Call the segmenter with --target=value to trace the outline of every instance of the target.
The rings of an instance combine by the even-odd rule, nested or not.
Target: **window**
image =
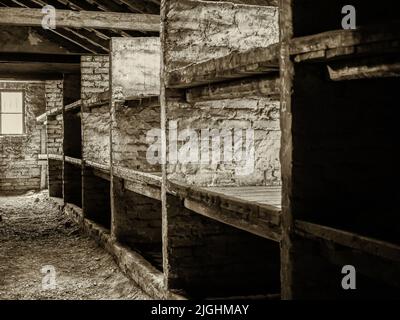
[[[17,135],[24,134],[24,113],[23,96],[23,92],[0,92],[0,134],[5,135]]]

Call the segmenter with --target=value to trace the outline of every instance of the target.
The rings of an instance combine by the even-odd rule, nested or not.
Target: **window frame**
[[[25,118],[26,114],[25,105],[25,90],[19,89],[0,89],[0,136],[22,136],[26,135],[26,127]],[[22,115],[22,133],[14,134],[10,134],[2,133],[1,123],[1,119],[3,114],[15,114]],[[2,112],[2,93],[21,93],[22,95],[22,113],[8,113]]]

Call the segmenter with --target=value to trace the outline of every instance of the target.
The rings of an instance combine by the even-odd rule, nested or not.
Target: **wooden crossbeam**
[[[235,79],[248,77],[261,74],[266,74],[279,71],[279,44],[274,44],[266,48],[258,48],[250,50],[246,52],[233,52],[226,56],[205,61],[172,71],[168,74],[167,83],[167,88],[188,88],[218,82]]]
[[[56,10],[56,22],[57,28],[83,28],[106,29],[131,30],[157,32],[160,30],[160,19],[159,15],[141,14],[110,12],[81,11],[61,10]],[[40,9],[18,8],[10,8],[0,8],[0,24],[11,26],[42,26],[42,20],[44,15]]]

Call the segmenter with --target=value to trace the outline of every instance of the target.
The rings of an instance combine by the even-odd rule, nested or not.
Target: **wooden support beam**
[[[190,103],[213,100],[234,99],[249,96],[259,96],[268,97],[279,100],[280,92],[279,88],[280,84],[278,76],[268,76],[270,77],[256,78],[252,78],[224,83],[212,84],[205,86],[188,89],[186,95],[186,100]]]
[[[48,154],[48,159],[50,160],[63,161],[63,156],[61,155],[52,154]]]
[[[73,165],[78,167],[82,166],[82,160],[80,159],[75,158],[67,156],[64,157],[65,162]]]
[[[158,32],[160,28],[160,19],[159,15],[107,12],[76,11],[62,10],[56,10],[56,20],[57,28],[83,28],[108,29],[147,31]],[[0,24],[11,26],[42,26],[42,20],[44,15],[40,9],[14,8],[0,8]]]
[[[83,107],[89,109],[105,105],[109,103],[110,101],[110,91],[105,91],[105,92],[94,94],[89,98],[85,100],[84,101]]]
[[[290,54],[295,56],[295,61],[299,62],[307,60],[319,60],[325,58],[329,59],[345,55],[364,54],[371,52],[378,53],[382,53],[394,51],[399,51],[399,46],[400,32],[399,23],[389,23],[384,25],[360,27],[355,30],[338,30],[330,31],[308,36],[296,38],[292,39],[290,43]]]
[[[158,95],[153,95],[155,96],[132,97],[126,97],[125,100],[120,102],[120,104],[122,104],[127,107],[134,107],[132,108],[139,107],[149,107],[160,106],[160,100]]]
[[[295,221],[296,233],[297,234],[310,239],[323,239],[350,248],[362,251],[363,252],[390,260],[400,262],[400,246],[382,241],[366,237],[353,233],[315,224],[303,221]]]
[[[77,101],[72,103],[66,106],[65,107],[65,112],[73,111],[78,110],[79,112],[82,105],[82,101],[80,100]]]
[[[274,44],[266,48],[258,48],[243,52],[235,52],[223,57],[209,60],[172,71],[168,74],[167,85],[168,88],[187,88],[212,83],[235,79],[248,77],[261,74],[274,73],[279,71],[279,44]]]
[[[208,188],[204,188],[191,186],[175,181],[168,181],[167,186],[168,192],[182,199],[186,208],[199,214],[246,231],[253,234],[275,241],[280,241],[281,237],[281,210],[275,206],[266,204],[262,204],[244,199],[239,196],[230,196],[218,191],[213,191]]]
[[[335,81],[339,81],[361,79],[383,78],[388,77],[400,77],[400,60],[395,58],[395,60],[386,58],[382,59],[380,58],[371,60],[369,59],[362,59],[354,61],[348,62],[333,62],[327,66],[329,74],[331,80]]]

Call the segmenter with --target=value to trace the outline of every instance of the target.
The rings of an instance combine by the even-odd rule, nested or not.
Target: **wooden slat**
[[[255,78],[247,79],[225,83],[211,84],[203,87],[199,87],[188,89],[186,95],[186,100],[190,103],[204,101],[217,100],[241,98],[248,96],[263,96],[278,99],[279,95],[279,78],[277,74],[276,76],[272,76],[260,78]]]
[[[96,169],[106,172],[110,172],[110,165],[101,164],[99,163],[87,160],[85,160],[84,163],[85,166]]]
[[[167,76],[167,88],[187,88],[206,84],[210,83],[221,82],[238,78],[243,78],[251,76],[279,71],[278,52],[279,44],[274,44],[266,48],[258,48],[243,52],[235,52],[223,57],[209,60],[172,71]]]
[[[295,221],[296,234],[313,239],[322,239],[333,242],[340,245],[362,251],[363,252],[390,260],[400,262],[400,246],[382,241],[366,237],[353,233],[307,222],[303,221]]]
[[[110,91],[105,91],[105,92],[94,94],[89,98],[83,101],[83,105],[87,108],[89,108],[89,109],[105,105],[109,103],[110,101]]]
[[[335,81],[339,81],[361,79],[383,78],[386,77],[400,77],[400,61],[398,62],[383,61],[374,63],[375,62],[365,61],[358,61],[354,63],[339,63],[328,65],[328,69],[329,75],[331,80]]]
[[[274,241],[280,241],[281,237],[281,224],[280,209],[276,206],[269,204],[263,204],[247,200],[233,191],[237,188],[231,188],[231,193],[225,188],[223,192],[217,188],[204,188],[191,186],[175,181],[169,181],[167,187],[168,192],[184,199],[184,204],[187,209],[221,222]]]
[[[144,14],[138,14],[114,12],[84,11],[56,10],[56,18],[57,28],[83,28],[106,29],[127,30],[148,31],[159,32],[160,28],[160,18],[158,15]],[[26,26],[41,27],[44,14],[41,11],[41,9],[15,8],[0,8],[0,24],[11,26]]]
[[[399,23],[391,23],[391,24],[372,26],[360,27],[355,30],[335,30],[304,37],[294,38],[290,44],[290,54],[299,56],[295,58],[297,62],[307,60],[329,57],[329,50],[334,50],[330,52],[330,57],[346,54],[354,54],[358,46],[370,45],[375,45],[375,52],[379,48],[383,51],[388,46],[384,43],[392,43],[389,47],[397,46],[397,49],[399,49],[400,32]],[[364,54],[369,50],[363,50]],[[395,43],[391,42],[395,39]],[[368,46],[366,47],[373,48]]]
[[[82,164],[82,160],[80,159],[75,158],[71,157],[65,156],[65,162],[66,162],[73,165],[77,166],[81,166]]]
[[[137,181],[124,180],[124,188],[130,191],[147,197],[161,201],[161,191],[160,187],[156,187],[148,184],[141,183]]]
[[[93,175],[100,178],[104,180],[110,181],[111,179],[110,174],[105,172],[101,170],[95,169],[93,169]]]
[[[83,101],[79,100],[75,102],[65,106],[65,112],[76,110],[80,108],[82,104],[82,102]]]
[[[124,179],[124,186],[127,190],[161,201],[161,183],[162,179],[161,177],[161,173],[150,173],[142,172],[122,167],[113,166],[112,172],[113,176]]]
[[[153,96],[133,97],[126,97],[124,102],[123,103],[125,106],[130,107],[145,107],[160,106],[160,100],[159,95],[151,95]]]
[[[156,186],[161,186],[161,173],[152,173],[142,172],[126,168],[125,167],[113,166],[113,174],[117,177],[128,180],[135,181],[139,181],[145,183],[152,184]]]
[[[48,159],[51,160],[63,161],[63,155],[48,154]]]
[[[293,259],[292,254],[293,250],[292,237],[293,224],[292,207],[292,178],[293,156],[292,125],[292,99],[294,72],[294,66],[289,53],[289,45],[293,35],[293,0],[279,0],[279,27],[281,31],[280,42],[281,40],[280,56],[281,100],[280,115],[282,134],[282,140],[280,154],[280,158],[282,175],[282,212],[281,217],[282,239],[280,244],[281,248],[281,293],[284,300],[291,299],[293,295]]]

